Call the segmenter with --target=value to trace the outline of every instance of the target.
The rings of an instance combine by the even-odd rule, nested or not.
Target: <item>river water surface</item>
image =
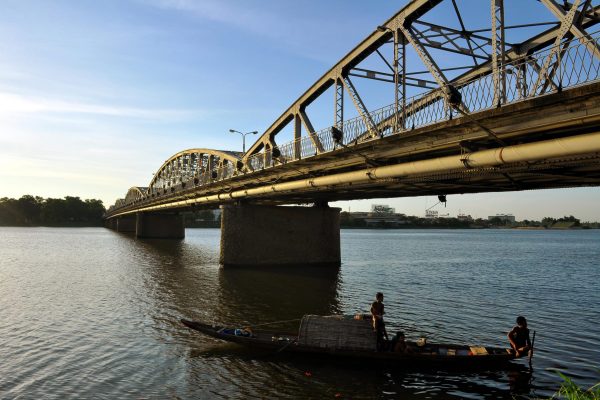
[[[0,399],[129,398],[469,398],[480,399],[551,395],[561,382],[554,369],[563,371],[584,387],[600,381],[600,231],[432,230],[342,230],[342,267],[338,269],[220,269],[218,262],[220,232],[216,229],[187,229],[185,241],[143,241],[102,228],[0,228]],[[536,335],[533,373],[521,362],[508,371],[462,371],[414,370],[338,363],[261,353],[218,341],[182,327],[180,317],[243,325],[295,319],[309,313],[320,314],[367,312],[376,291],[385,293],[388,329],[401,328],[410,340],[425,335],[428,340],[506,346],[506,334],[519,314],[525,315]],[[297,322],[288,322],[282,328],[297,329]]]

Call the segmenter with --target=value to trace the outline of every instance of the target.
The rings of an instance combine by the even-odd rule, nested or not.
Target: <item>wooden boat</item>
[[[343,329],[323,329],[323,324],[315,326],[314,318],[332,318],[330,317],[305,316],[302,320],[298,334],[282,333],[274,331],[264,331],[218,326],[182,319],[181,321],[185,326],[215,338],[259,349],[271,350],[275,352],[296,353],[330,356],[342,359],[352,359],[390,363],[396,366],[427,366],[488,367],[501,367],[516,358],[512,349],[484,346],[472,346],[468,345],[414,342],[407,341],[407,350],[403,352],[383,351],[376,351],[376,339],[368,321],[352,322],[340,318],[336,321],[327,321],[326,325],[338,325]],[[306,317],[313,317],[313,330],[307,322]],[[315,329],[320,329],[321,336],[315,334]]]

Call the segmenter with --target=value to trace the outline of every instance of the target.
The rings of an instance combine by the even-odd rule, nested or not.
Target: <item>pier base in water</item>
[[[339,266],[341,262],[340,247],[339,208],[319,207],[289,207],[277,206],[234,205],[222,207],[220,263],[224,266],[303,266],[316,265]]]
[[[184,220],[183,215],[176,213],[137,213],[136,230],[136,237],[141,238],[174,239],[183,239],[185,236]]]
[[[116,225],[114,229],[119,232],[130,233],[135,233],[137,224],[135,215],[128,215],[112,219],[116,221]]]

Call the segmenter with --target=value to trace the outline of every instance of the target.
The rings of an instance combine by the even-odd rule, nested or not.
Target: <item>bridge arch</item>
[[[177,186],[184,187],[187,185],[195,185],[204,184],[235,175],[242,166],[241,161],[241,157],[244,153],[232,151],[216,150],[200,148],[195,148],[182,151],[177,153],[164,162],[155,174],[146,191],[147,195],[153,196],[168,192],[175,191]]]
[[[129,189],[125,197],[125,202],[126,204],[130,204],[139,200],[143,199],[147,192],[148,187],[140,187],[134,186]]]

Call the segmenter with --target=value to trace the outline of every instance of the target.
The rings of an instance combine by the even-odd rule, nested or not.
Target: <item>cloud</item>
[[[339,41],[346,39],[348,35],[356,34],[356,41],[360,40],[362,35],[354,31],[348,31],[348,26],[360,26],[361,21],[360,16],[345,15],[341,18],[331,18],[330,14],[325,12],[322,16],[314,13],[283,12],[276,2],[261,1],[251,4],[247,1],[235,3],[218,0],[137,0],[144,4],[166,10],[172,10],[188,14],[193,17],[211,21],[225,25],[269,39],[275,45],[282,48],[291,53],[305,58],[329,64],[342,56],[347,49],[339,47]],[[323,40],[324,36],[329,40]]]
[[[207,0],[198,1],[190,0],[145,0],[144,3],[161,9],[174,10],[189,13],[197,17],[234,26],[257,33],[266,34],[271,30],[272,24],[278,24],[276,16],[264,11],[257,12],[246,7],[236,7],[221,1]],[[269,24],[265,25],[268,20]]]
[[[13,93],[0,93],[0,116],[5,115],[13,116],[15,114],[38,114],[53,113],[76,114],[87,114],[118,117],[125,117],[141,119],[160,120],[179,120],[205,116],[208,112],[204,110],[174,109],[156,109],[95,104],[74,102],[40,97],[18,95]]]

